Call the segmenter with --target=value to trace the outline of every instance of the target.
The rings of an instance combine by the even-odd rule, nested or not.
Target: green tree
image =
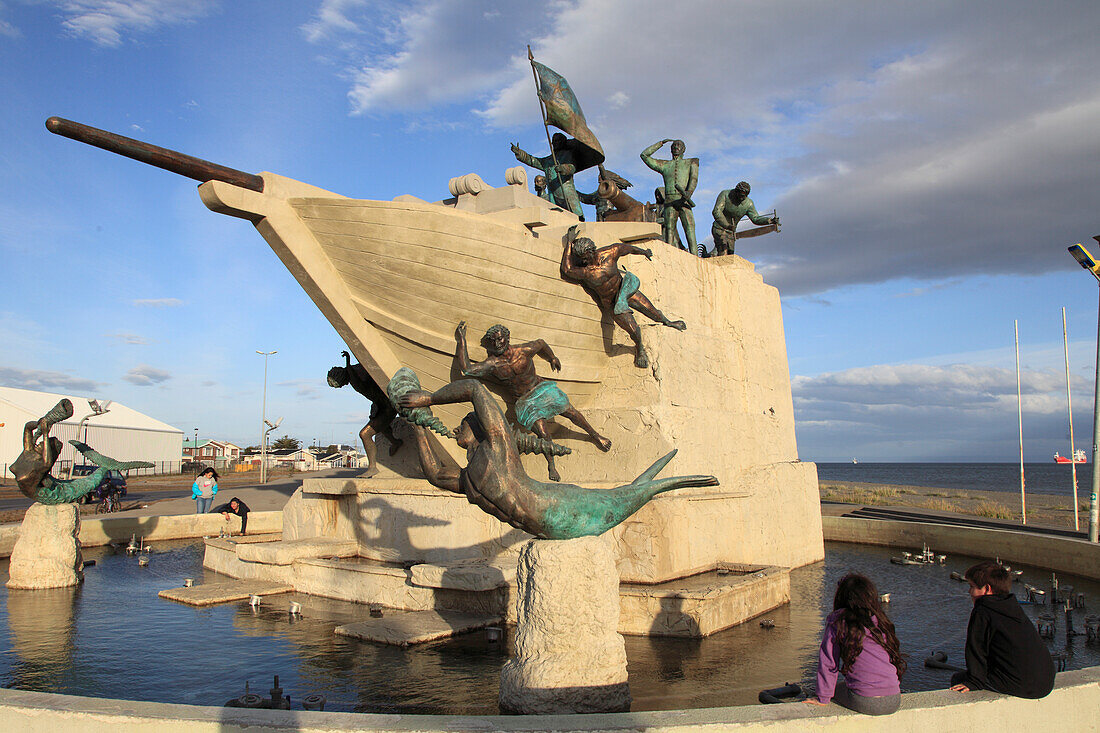
[[[300,448],[301,444],[300,440],[285,435],[270,444],[270,448],[273,450],[296,450]]]

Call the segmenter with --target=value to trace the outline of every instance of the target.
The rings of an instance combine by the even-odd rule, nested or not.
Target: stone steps
[[[190,587],[182,587],[159,591],[158,597],[194,606],[206,606],[246,599],[253,595],[264,596],[291,592],[295,589],[290,585],[259,580],[238,580],[224,582],[203,584]]]
[[[450,611],[426,611],[398,612],[387,610],[384,616],[336,627],[335,634],[369,641],[388,644],[402,647],[447,638],[503,622],[501,616],[472,614]]]

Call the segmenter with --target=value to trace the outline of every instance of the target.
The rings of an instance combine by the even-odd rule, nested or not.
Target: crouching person
[[[218,506],[211,510],[212,513],[221,513],[226,520],[229,521],[229,515],[233,514],[241,518],[241,535],[247,535],[247,526],[249,507],[235,496],[228,502]]]
[[[1047,647],[1011,592],[1011,577],[1001,565],[993,561],[984,561],[969,568],[965,574],[974,606],[969,620],[965,650],[966,671],[953,674],[951,689],[960,692],[975,690],[988,690],[1023,698],[1036,699],[1044,697],[1052,691],[1055,674],[1054,665]]]

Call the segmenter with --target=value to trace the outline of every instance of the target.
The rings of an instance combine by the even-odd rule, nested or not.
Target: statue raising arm
[[[580,267],[575,264],[571,255],[571,246],[577,235],[578,226],[574,225],[568,231],[565,238],[562,257],[560,265],[560,272],[563,278],[570,280],[577,281],[582,279],[584,272],[584,268]]]
[[[456,357],[460,371],[464,376],[476,378],[491,376],[493,365],[489,360],[481,362],[473,362],[469,359],[466,338],[467,323],[463,320],[457,327],[455,332],[456,346]]]
[[[664,139],[647,147],[640,155],[641,159],[648,167],[657,172],[664,173],[665,164],[669,161],[654,159],[651,155],[664,145],[672,141],[670,139]]]
[[[518,146],[518,144],[512,143],[511,150],[518,161],[530,167],[545,171],[545,167],[542,160],[533,156]]]

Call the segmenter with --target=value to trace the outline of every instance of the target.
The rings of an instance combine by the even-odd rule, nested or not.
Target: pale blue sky
[[[680,136],[701,160],[699,232],[709,232],[709,203],[719,190],[748,179],[759,210],[779,209],[783,233],[745,241],[739,249],[782,292],[801,456],[808,460],[1014,460],[1017,448],[1012,320],[1019,319],[1025,394],[1025,439],[1029,461],[1068,451],[1060,308],[1068,307],[1077,442],[1090,443],[1097,288],[1064,251],[1100,232],[1094,204],[1100,185],[1100,53],[1095,42],[1100,12],[1094,2],[737,2],[666,2],[603,0],[510,3],[434,1],[0,0],[0,384],[116,399],[182,429],[245,444],[258,440],[263,361],[254,350],[271,350],[267,413],[304,442],[351,442],[369,407],[350,391],[327,388],[323,376],[339,359],[342,342],[250,225],[206,210],[191,181],[48,134],[43,120],[59,115],[251,172],[269,170],[351,196],[387,199],[402,193],[442,199],[449,177],[473,171],[498,185],[514,140],[536,154],[545,147],[524,46],[571,81],[614,169],[634,181],[641,198],[658,183],[636,154],[655,139]]]

